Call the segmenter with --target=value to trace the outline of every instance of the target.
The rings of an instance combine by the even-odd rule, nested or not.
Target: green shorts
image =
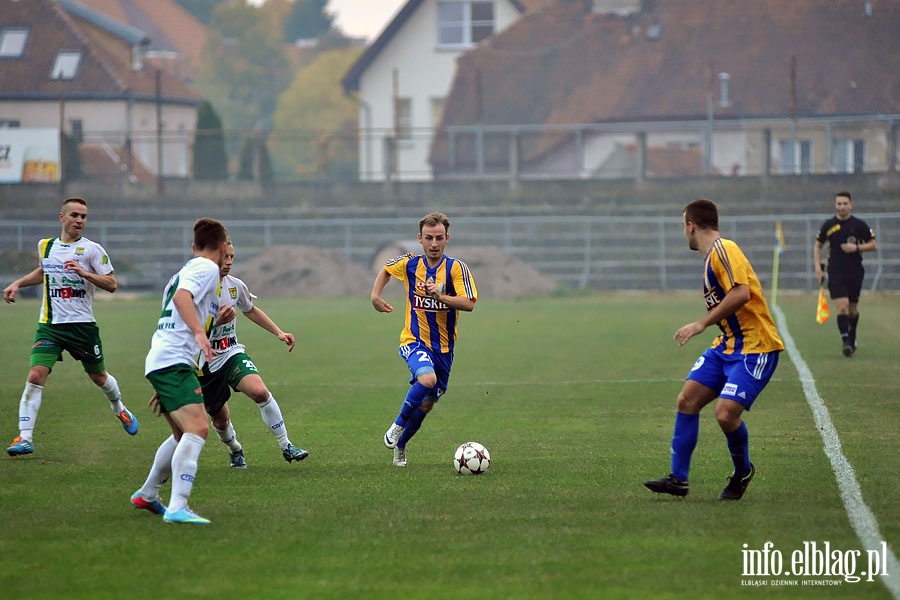
[[[99,328],[96,323],[74,323],[52,324],[39,323],[35,335],[31,353],[30,366],[44,366],[51,370],[56,362],[62,361],[62,354],[65,350],[75,359],[81,362],[85,372],[90,373],[101,373],[105,371],[105,364],[103,356]]]
[[[259,375],[258,369],[246,353],[238,353],[228,359],[223,367],[214,373],[210,372],[208,364],[203,367],[203,373],[200,379],[203,392],[204,405],[207,413],[212,416],[216,415],[224,406],[230,398],[232,388],[237,392],[237,387],[242,379],[249,375]]]
[[[199,403],[203,401],[201,387],[198,380],[196,368],[185,364],[180,364],[150,372],[146,376],[157,393],[159,397],[160,412],[171,413],[186,405]]]

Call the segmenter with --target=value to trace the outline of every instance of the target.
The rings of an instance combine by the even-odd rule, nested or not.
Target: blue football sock
[[[403,404],[395,421],[396,424],[405,428],[409,426],[408,424],[409,420],[417,411],[422,404],[424,400],[433,389],[416,382],[409,389]]]
[[[396,446],[401,449],[405,448],[408,442],[416,433],[420,428],[424,419],[427,415],[427,413],[421,410],[416,410],[407,420],[407,425]]]
[[[674,476],[681,481],[687,482],[692,454],[697,444],[699,433],[699,414],[694,415],[678,412],[676,415],[674,432],[672,440],[671,453],[671,469]]]
[[[725,434],[734,465],[734,474],[742,477],[750,473],[751,467],[751,462],[749,456],[749,433],[745,424],[742,420],[740,425],[736,430]]]

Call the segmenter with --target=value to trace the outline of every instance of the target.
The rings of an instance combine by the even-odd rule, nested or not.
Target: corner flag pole
[[[784,250],[785,246],[782,224],[780,221],[776,221],[776,235],[773,259],[771,291],[771,305],[777,306],[777,297],[780,263],[780,257]]]

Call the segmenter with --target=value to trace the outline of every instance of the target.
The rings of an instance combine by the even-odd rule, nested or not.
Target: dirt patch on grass
[[[371,269],[367,270],[332,252],[304,245],[282,245],[274,246],[246,261],[241,261],[235,266],[234,274],[244,280],[252,291],[260,296],[321,298],[352,296],[368,297],[376,271],[385,260],[416,249],[404,244],[383,247],[374,257]],[[556,282],[540,273],[525,262],[506,254],[496,246],[448,248],[448,254],[465,262],[474,276],[480,299],[504,299],[550,294],[557,288]],[[394,292],[399,288],[390,283],[388,290]]]

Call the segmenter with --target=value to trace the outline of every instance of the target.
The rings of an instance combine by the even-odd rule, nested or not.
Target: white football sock
[[[266,402],[262,404],[257,405],[260,410],[262,419],[276,438],[282,449],[286,448],[290,442],[288,436],[281,411],[271,392]]]
[[[174,512],[186,506],[191,492],[198,467],[198,459],[205,442],[203,438],[197,435],[184,432],[172,456],[172,492],[167,510]]]
[[[42,395],[43,387],[27,382],[20,400],[19,417],[20,437],[33,442],[33,433],[38,413],[42,400]]]
[[[174,436],[170,435],[159,447],[156,453],[151,469],[145,482],[140,489],[140,493],[144,498],[151,499],[158,498],[161,486],[168,480],[172,473],[172,458],[178,444],[175,440]]]
[[[227,429],[224,430],[220,430],[214,427],[214,429],[220,441],[227,445],[232,453],[242,450],[242,445],[236,440],[236,433],[230,420]]]
[[[115,414],[118,414],[125,410],[125,406],[121,401],[121,393],[116,379],[111,374],[107,373],[107,378],[106,383],[99,387],[108,399],[110,401],[112,409]]]

